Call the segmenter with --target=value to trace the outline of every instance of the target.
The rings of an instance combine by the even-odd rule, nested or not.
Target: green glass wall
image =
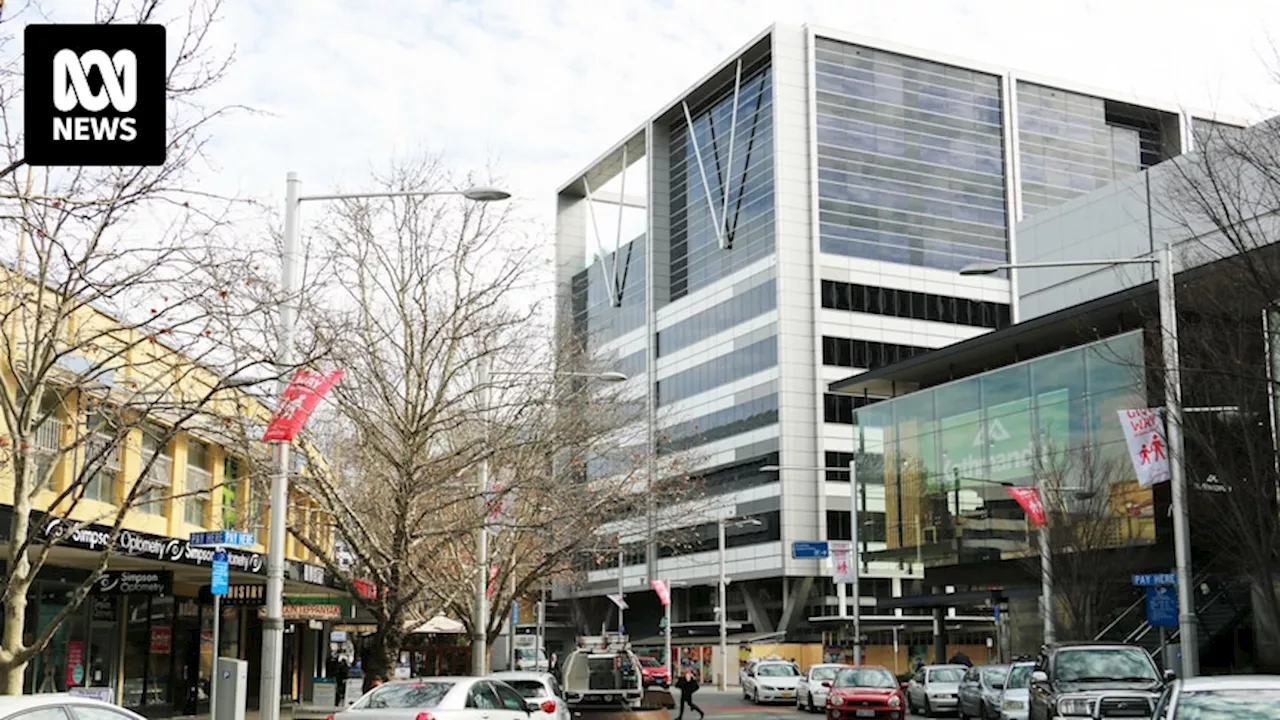
[[[961,551],[1013,557],[1029,553],[1032,535],[1024,514],[1007,492],[1010,486],[1041,486],[1054,522],[1103,523],[1108,544],[1145,543],[1155,539],[1150,491],[1137,487],[1116,410],[1148,406],[1140,330],[926,389],[856,411],[856,428],[859,444],[859,481],[886,485],[886,524],[888,553],[931,555],[939,562],[955,561]]]

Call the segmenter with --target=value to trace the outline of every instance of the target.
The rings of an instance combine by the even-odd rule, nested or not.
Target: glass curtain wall
[[[1108,546],[1155,541],[1151,490],[1138,487],[1127,453],[1117,411],[1148,406],[1143,366],[1142,331],[1136,331],[966,378],[859,409],[855,418],[862,446],[858,482],[886,485],[886,542],[889,550],[935,550],[940,557],[966,548],[1012,557],[1030,552],[1030,525],[1007,488],[1041,485],[1049,511],[1080,520],[1088,516],[1105,527]]]

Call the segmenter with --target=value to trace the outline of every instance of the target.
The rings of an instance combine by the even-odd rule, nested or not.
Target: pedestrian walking
[[[677,720],[681,720],[683,717],[684,709],[686,705],[692,710],[699,712],[699,720],[705,717],[705,712],[694,703],[693,696],[699,687],[698,681],[693,678],[692,670],[686,668],[682,677],[676,684],[676,688],[680,691],[680,708],[677,716]]]

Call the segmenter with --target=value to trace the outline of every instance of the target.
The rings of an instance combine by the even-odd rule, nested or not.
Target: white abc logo
[[[77,106],[88,112],[100,112],[110,104],[117,112],[131,112],[137,104],[137,58],[132,50],[119,50],[113,57],[100,50],[90,50],[81,55],[70,49],[63,49],[53,57],[53,102],[58,111],[66,113],[75,110]],[[103,79],[102,89],[96,93],[92,92],[88,78],[90,68],[97,68]]]

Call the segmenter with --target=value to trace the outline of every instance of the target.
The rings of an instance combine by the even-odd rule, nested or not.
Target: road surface
[[[757,706],[742,698],[741,693],[736,691],[721,692],[716,690],[703,688],[696,693],[695,700],[706,713],[708,720],[823,720],[822,715],[799,712],[794,704],[782,704]],[[683,720],[697,720],[696,713],[691,713]],[[914,719],[922,716],[909,715],[908,718]],[[675,719],[675,710],[671,716]]]

